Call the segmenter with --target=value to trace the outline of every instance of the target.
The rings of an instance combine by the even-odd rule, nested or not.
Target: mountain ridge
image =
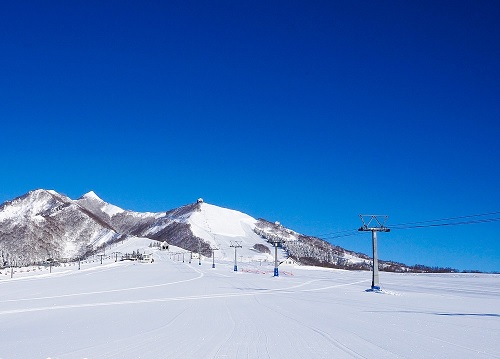
[[[167,242],[186,251],[201,253],[205,258],[213,255],[220,260],[232,260],[236,254],[233,244],[242,245],[237,251],[242,261],[273,261],[272,242],[278,239],[281,243],[278,253],[280,262],[289,257],[299,264],[358,270],[371,270],[371,258],[364,254],[353,252],[315,237],[304,235],[284,227],[278,222],[271,222],[261,218],[256,219],[244,213],[206,203],[202,200],[163,212],[137,212],[126,210],[102,200],[95,192],[91,191],[74,200],[53,190],[36,189],[0,205],[0,265],[9,263],[28,264],[44,261],[48,258],[72,260],[90,255],[116,242],[135,237],[147,238],[152,241]],[[413,271],[411,267],[396,262],[379,260],[380,270],[402,272]]]

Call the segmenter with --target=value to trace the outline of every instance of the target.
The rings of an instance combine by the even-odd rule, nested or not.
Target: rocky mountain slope
[[[11,201],[6,202],[0,206],[0,249],[3,261],[21,265],[45,260],[49,258],[72,258],[85,255],[104,243],[111,242],[120,238],[120,234],[115,231],[109,224],[71,199],[54,191],[36,190],[28,193]]]

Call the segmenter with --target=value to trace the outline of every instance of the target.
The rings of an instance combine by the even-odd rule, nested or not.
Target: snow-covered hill
[[[237,248],[237,256],[241,256],[245,260],[272,260],[270,253],[261,253],[254,249],[255,244],[260,244],[267,245],[263,238],[254,232],[257,220],[243,213],[205,203],[201,203],[196,211],[191,214],[187,221],[190,225],[192,231],[195,236],[201,238],[213,247],[219,249],[215,253],[216,258],[234,258],[234,249],[231,245],[242,246]],[[279,254],[283,254],[282,250]]]

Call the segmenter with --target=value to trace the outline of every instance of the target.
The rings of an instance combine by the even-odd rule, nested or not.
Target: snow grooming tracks
[[[226,341],[219,346],[213,359],[239,358],[237,357],[250,358],[264,358],[269,359],[273,357],[270,352],[270,348],[275,343],[269,337],[265,330],[253,330],[256,326],[262,323],[265,319],[256,317],[258,316],[249,315],[244,311],[239,310],[240,303],[232,301],[225,301],[225,306],[234,324],[231,334]],[[258,304],[257,296],[247,298],[250,302],[254,302]]]
[[[19,309],[8,310],[0,311],[0,315],[15,314],[31,312],[47,311],[63,309],[86,308],[125,305],[153,303],[157,303],[174,301],[195,300],[212,299],[238,297],[242,297],[259,295],[282,294],[293,294],[292,289],[296,289],[320,280],[311,280],[306,282],[285,288],[276,289],[256,290],[244,293],[239,292],[201,295],[185,296],[147,299],[118,301],[100,302],[63,305],[57,305]],[[199,277],[186,280],[156,285],[130,288],[106,291],[72,294],[40,298],[26,299],[26,301],[33,300],[50,299],[84,295],[98,294],[157,287],[192,281],[203,277],[203,273],[195,269],[200,273]],[[322,290],[349,285],[353,285],[359,282],[315,289]],[[4,302],[13,301],[12,299]],[[301,290],[305,292],[309,290]]]
[[[336,348],[350,357],[361,359],[365,359],[367,358],[354,350],[343,344],[338,340],[333,337],[327,333],[317,328],[311,326],[289,315],[285,314],[283,310],[277,310],[277,308],[272,308],[258,300],[258,298],[256,298],[260,305],[266,308],[272,312],[276,313],[290,321],[296,324],[300,328],[306,328],[315,333],[319,335],[325,339]],[[307,352],[314,354],[317,350],[314,345],[310,344],[307,340],[304,344],[308,346]],[[320,357],[330,356],[333,353],[315,353]],[[291,343],[289,344],[293,345],[296,343]]]
[[[118,267],[116,271],[96,271],[94,277],[77,273],[73,279],[64,276],[45,281],[13,282],[4,283],[0,305],[0,317],[5,327],[20,328],[26,333],[22,339],[16,331],[5,331],[2,336],[2,357],[50,357],[67,358],[100,357],[130,359],[140,357],[181,359],[192,358],[250,358],[254,359],[299,358],[339,358],[463,357],[464,353],[476,358],[499,357],[500,347],[496,338],[500,328],[497,318],[498,296],[493,294],[477,296],[463,295],[437,288],[440,281],[443,287],[471,289],[480,284],[500,290],[497,279],[489,275],[486,281],[457,280],[451,284],[449,276],[438,280],[429,287],[425,287],[426,280],[411,277],[412,283],[421,284],[422,291],[406,291],[408,278],[390,274],[386,276],[396,283],[388,288],[401,292],[402,296],[370,295],[364,292],[369,281],[365,273],[328,270],[309,272],[297,269],[294,277],[277,278],[247,273],[232,273],[229,262],[214,270],[206,266],[190,265],[159,258],[155,263]],[[371,327],[375,323],[383,323],[375,330]]]
[[[193,271],[199,274],[198,276],[193,278],[152,285],[142,286],[109,290],[88,292],[76,293],[61,295],[30,298],[22,298],[18,299],[4,300],[0,301],[0,303],[41,300],[71,297],[85,296],[92,295],[112,293],[139,290],[169,286],[182,283],[185,283],[198,280],[204,277],[204,273],[192,266]],[[0,312],[1,315],[4,312]],[[101,272],[105,270],[101,270]]]
[[[354,285],[361,283],[369,282],[371,280],[361,280],[359,281],[341,284],[339,284],[323,287],[318,288],[301,290],[301,292],[309,292],[326,290],[336,288]]]

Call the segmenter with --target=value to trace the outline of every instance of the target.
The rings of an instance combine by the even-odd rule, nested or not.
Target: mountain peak
[[[99,196],[97,196],[95,192],[91,190],[92,191],[90,191],[82,196],[81,198],[84,199],[89,199],[103,201]]]
[[[103,213],[110,217],[112,217],[116,214],[124,212],[124,210],[114,205],[110,204],[103,200],[98,196],[96,195],[94,191],[90,191],[85,194],[79,199],[77,201],[78,204],[95,213],[93,214],[99,213]]]

